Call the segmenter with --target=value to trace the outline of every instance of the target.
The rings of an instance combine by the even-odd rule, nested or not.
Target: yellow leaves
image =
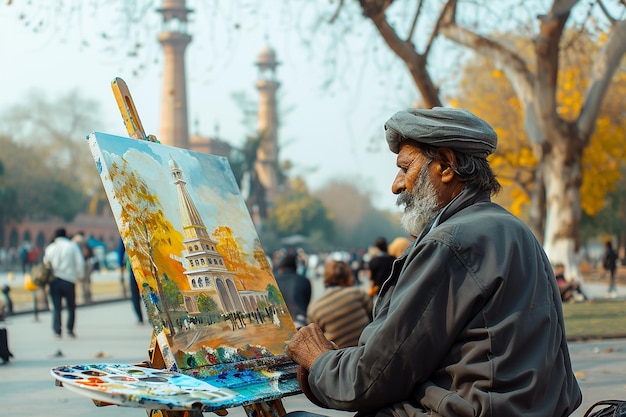
[[[527,193],[522,191],[518,188],[514,188],[511,192],[512,201],[510,205],[510,211],[515,215],[519,217],[522,213],[524,205],[528,204],[530,203],[530,199]]]
[[[498,133],[498,145],[496,153],[489,158],[492,167],[503,187],[498,201],[519,216],[530,201],[529,193],[533,191],[537,158],[527,137],[520,102],[507,80],[506,75],[484,58],[478,57],[466,65],[455,97],[447,99],[451,106],[467,108],[490,123]],[[626,104],[626,73],[623,64],[615,74],[602,105],[594,132],[582,158],[582,183],[580,191],[582,209],[592,216],[604,207],[606,193],[615,189],[615,184],[620,178],[620,166],[626,159],[626,124],[623,117]],[[560,68],[555,89],[558,115],[566,121],[575,121],[579,116],[589,84],[589,72],[596,52],[606,39],[605,34],[599,34],[600,43],[589,37],[581,36],[577,30],[565,34],[563,41],[570,47],[560,49]],[[524,39],[516,38],[514,43],[523,56],[531,56],[531,49],[524,53],[523,45]],[[576,141],[581,139],[573,136],[570,141]]]
[[[622,123],[614,123],[609,113],[605,113],[597,120],[595,133],[592,137],[589,145],[584,151],[582,160],[583,170],[583,176],[581,188],[581,207],[587,214],[592,216],[599,212],[605,205],[605,194],[610,191],[614,191],[616,182],[620,180],[619,162],[624,160],[626,156],[624,146],[626,135],[626,126]]]

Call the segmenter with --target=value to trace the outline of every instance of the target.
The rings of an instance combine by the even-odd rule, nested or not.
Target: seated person
[[[309,305],[307,312],[307,323],[315,323],[319,325],[327,339],[333,342],[339,347],[356,346],[363,328],[369,324],[371,320],[372,299],[361,287],[354,285],[354,275],[350,266],[345,262],[332,260],[326,266],[324,278],[325,291],[320,297]]]
[[[574,301],[579,298],[582,300],[587,299],[582,293],[580,289],[580,285],[577,281],[572,281],[568,282],[565,277],[564,274],[565,269],[563,263],[557,263],[554,270],[555,276],[560,293],[562,301],[564,302],[569,301]]]

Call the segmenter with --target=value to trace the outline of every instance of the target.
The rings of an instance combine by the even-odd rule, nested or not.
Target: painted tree
[[[114,162],[109,169],[109,179],[114,184],[113,188],[116,199],[122,208],[121,217],[120,233],[126,245],[126,250],[131,260],[136,277],[141,284],[150,277],[151,282],[157,290],[158,300],[150,298],[155,303],[161,303],[163,307],[162,313],[166,316],[166,324],[171,336],[175,335],[176,330],[171,319],[170,311],[164,287],[164,282],[168,276],[182,276],[182,270],[167,270],[168,263],[163,260],[171,254],[177,254],[182,252],[182,236],[165,216],[158,197],[145,182],[131,167],[123,157],[121,162]],[[138,273],[137,267],[141,267],[141,273]],[[157,265],[161,265],[161,271]]]
[[[122,226],[120,230],[121,235],[125,242],[129,239],[139,240],[144,239],[149,239],[149,246],[163,253],[182,253],[182,236],[165,216],[158,197],[143,180],[139,177],[126,160],[122,159],[121,163],[116,162],[112,164],[109,170],[109,175],[112,182],[115,196],[122,208],[121,213]],[[142,269],[146,272],[150,272],[152,267],[149,263],[151,254],[143,252],[138,254],[139,246],[130,246],[126,248],[131,258],[135,256],[143,262]],[[140,245],[145,249],[148,245]],[[146,230],[151,232],[146,236]]]
[[[266,289],[268,294],[268,298],[270,302],[276,305],[280,305],[284,304],[284,299],[281,292],[280,291],[275,285],[269,284],[268,284]]]
[[[218,305],[213,298],[209,296],[205,293],[201,293],[198,297],[198,309],[203,312],[215,312],[219,309]]]
[[[164,296],[167,301],[167,305],[174,310],[184,310],[184,298],[180,290],[174,281],[167,276],[167,274],[163,274],[162,279],[162,287]]]
[[[239,271],[243,270],[246,262],[245,255],[241,244],[236,237],[235,237],[231,228],[227,226],[219,226],[213,231],[212,236],[217,242],[216,248],[217,252],[223,256],[226,268],[230,271]]]

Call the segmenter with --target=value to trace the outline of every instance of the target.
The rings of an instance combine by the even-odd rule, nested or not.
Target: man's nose
[[[398,172],[392,184],[392,190],[393,194],[398,194],[405,190],[405,174],[402,172]]]

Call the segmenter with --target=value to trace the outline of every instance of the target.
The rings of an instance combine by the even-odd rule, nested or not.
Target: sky
[[[279,144],[281,161],[289,160],[294,166],[290,176],[302,176],[313,192],[333,179],[350,181],[370,196],[376,208],[398,211],[390,186],[396,173],[395,157],[385,145],[383,124],[392,114],[413,104],[418,94],[402,64],[390,53],[373,53],[369,46],[377,37],[370,22],[358,20],[357,30],[332,38],[334,28],[318,18],[315,8],[276,8],[274,2],[261,2],[267,10],[233,8],[225,1],[203,2],[187,0],[187,6],[195,10],[186,31],[194,37],[185,54],[190,133],[219,138],[240,147],[251,130],[244,122],[243,110],[231,96],[238,91],[256,103],[258,95],[255,84],[258,74],[254,64],[260,51],[268,45],[273,48],[280,63],[277,73],[280,114]],[[122,77],[128,85],[147,133],[158,135],[162,74],[162,50],[156,39],[161,23],[154,6],[147,11],[142,22],[129,27],[120,24],[119,11],[114,6],[95,9],[85,5],[77,12],[28,6],[20,2],[3,2],[0,7],[0,111],[21,102],[33,90],[43,91],[50,102],[77,89],[84,98],[100,103],[99,122],[91,130],[127,136],[110,87],[114,77]],[[141,44],[135,57],[128,54],[136,43]],[[327,16],[335,9],[328,7]],[[120,36],[120,27],[127,31]]]

